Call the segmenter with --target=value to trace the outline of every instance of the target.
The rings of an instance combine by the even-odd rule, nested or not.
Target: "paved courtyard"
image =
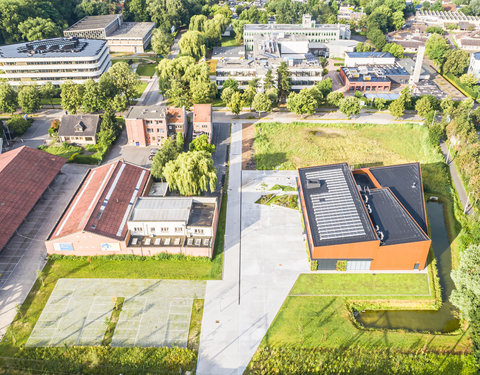
[[[205,292],[205,281],[175,280],[117,279],[59,279],[42,313],[27,342],[27,346],[100,345],[104,337],[108,321],[112,314],[116,298],[121,297],[125,298],[111,343],[112,346],[133,346],[146,347],[175,346],[186,347],[188,338],[193,299],[203,299]]]

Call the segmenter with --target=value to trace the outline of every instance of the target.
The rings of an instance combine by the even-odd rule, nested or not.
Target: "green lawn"
[[[426,298],[433,297],[429,287],[429,283],[427,274],[353,274],[304,274],[300,275],[292,289],[289,295],[308,295],[331,296],[355,296],[359,295],[366,296],[402,296]]]
[[[60,105],[61,103],[61,99],[59,96],[58,98],[54,98],[50,99],[42,98],[40,100],[41,105],[48,106],[53,104],[54,105]]]
[[[147,76],[151,77],[155,74],[156,64],[154,63],[141,63],[137,68],[136,73],[140,75],[141,76]]]
[[[68,159],[74,154],[77,153],[82,153],[83,151],[82,147],[66,144],[61,144],[58,146],[50,146],[42,148],[42,150],[54,155],[55,155]]]
[[[141,97],[146,88],[148,84],[148,82],[140,82],[137,86],[136,91],[136,95],[135,95],[130,99],[137,99]]]
[[[224,47],[229,47],[240,46],[243,44],[236,41],[234,36],[230,36],[232,37],[223,37],[222,39],[221,46]]]
[[[424,178],[424,190],[428,192],[450,196],[450,190],[446,168],[441,154],[433,149],[427,141],[428,133],[426,128],[421,125],[411,124],[344,124],[340,123],[324,124],[295,123],[260,123],[255,125],[256,131],[254,144],[256,168],[270,170],[277,168],[286,170],[321,164],[347,162],[354,167],[367,166],[397,164],[408,162],[420,162],[422,166],[422,174]]]

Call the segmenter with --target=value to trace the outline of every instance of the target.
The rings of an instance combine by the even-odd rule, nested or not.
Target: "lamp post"
[[[466,213],[469,206],[469,202],[470,196],[472,193],[473,192],[470,192],[467,197],[467,201],[464,208],[463,214],[467,214]]]

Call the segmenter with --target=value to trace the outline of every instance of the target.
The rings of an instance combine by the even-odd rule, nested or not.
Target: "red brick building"
[[[4,248],[17,229],[38,201],[59,172],[66,161],[65,159],[30,147],[23,146],[0,155],[0,250]]]
[[[166,139],[180,133],[185,137],[187,130],[188,123],[185,108],[168,108],[164,106],[131,106],[125,117],[125,122],[127,133],[128,143],[140,146],[161,146]]]
[[[347,164],[343,163],[299,169],[297,178],[300,200],[311,260],[317,260],[318,270],[336,270],[339,261],[346,262],[347,271],[364,270],[423,270],[426,264],[431,242],[427,234],[426,213],[420,167],[417,163],[361,169],[352,172]]]
[[[212,142],[213,133],[212,114],[212,108],[211,104],[194,104],[193,109],[193,139],[203,134],[207,134],[209,142]]]

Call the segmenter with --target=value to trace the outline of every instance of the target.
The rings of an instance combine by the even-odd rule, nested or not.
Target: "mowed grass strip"
[[[360,346],[366,348],[389,348],[393,350],[412,351],[423,349],[438,351],[451,351],[460,352],[469,351],[470,345],[467,335],[457,335],[427,334],[404,331],[376,330],[360,330],[354,325],[347,307],[348,297],[318,297],[288,296],[263,340],[261,347],[295,345],[300,345],[304,348],[320,347],[325,348],[344,348]]]
[[[307,295],[330,296],[386,296],[390,297],[401,296],[417,296],[430,297],[431,293],[429,289],[428,277],[426,273],[411,274],[383,274],[304,274],[300,275],[289,294],[292,295]]]

